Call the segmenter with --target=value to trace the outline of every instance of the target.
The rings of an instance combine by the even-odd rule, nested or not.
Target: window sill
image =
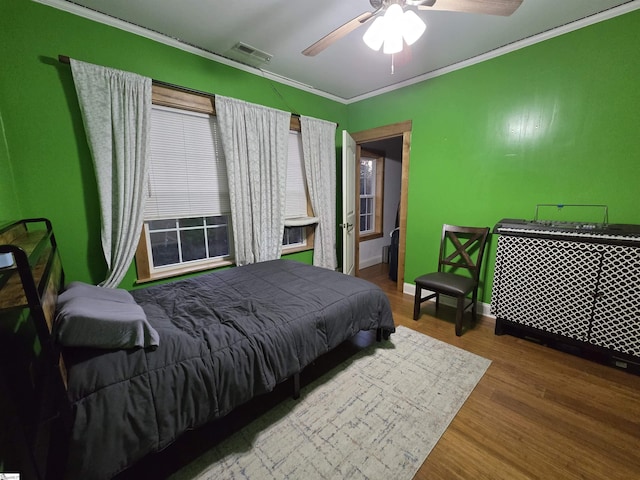
[[[378,232],[374,232],[372,233],[364,234],[360,234],[360,238],[359,236],[360,241],[366,241],[375,239],[383,237],[382,233]]]
[[[304,216],[306,217],[285,218],[285,227],[296,227],[313,225],[318,223],[319,219],[316,217],[312,217]]]
[[[207,270],[211,270],[222,267],[230,266],[234,265],[234,262],[230,260],[218,260],[213,262],[206,262],[189,265],[182,265],[174,267],[169,267],[165,269],[159,269],[155,272],[151,272],[149,276],[144,278],[138,277],[135,283],[138,284],[142,284],[164,279],[180,276],[192,273],[202,272]]]
[[[283,247],[281,254],[284,255],[301,252],[304,251],[313,250],[313,247],[308,245],[302,245],[298,246],[288,247]]]

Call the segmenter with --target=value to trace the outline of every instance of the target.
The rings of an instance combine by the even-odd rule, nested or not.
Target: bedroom
[[[437,253],[438,228],[447,221],[492,226],[503,217],[531,218],[538,202],[608,203],[612,222],[640,223],[637,206],[637,184],[640,179],[639,94],[635,83],[640,74],[640,53],[637,49],[640,13],[636,11],[413,86],[347,105],[283,85],[278,89],[299,110],[319,118],[327,118],[354,132],[411,119],[413,126],[407,234],[406,282],[430,268]],[[57,55],[63,54],[140,73],[205,91],[213,91],[269,106],[282,107],[281,100],[265,79],[33,2],[2,0],[1,38],[3,47],[2,100],[0,107],[3,135],[0,156],[0,174],[0,220],[43,215],[51,219],[56,227],[68,278],[97,283],[105,273],[99,245],[98,200],[86,143],[76,140],[82,131],[79,115],[72,113],[73,86],[67,66],[57,64]],[[555,129],[547,141],[528,144],[522,138],[499,143],[485,129],[486,120],[518,114],[532,104],[539,105]],[[490,279],[496,247],[492,245],[486,262]],[[136,279],[133,267],[122,284],[129,289]],[[482,294],[482,302],[489,303],[490,280]],[[513,141],[520,156],[508,156]]]

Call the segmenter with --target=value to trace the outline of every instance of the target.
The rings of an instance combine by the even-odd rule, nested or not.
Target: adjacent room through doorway
[[[408,120],[351,134],[357,146],[358,191],[357,212],[358,224],[356,240],[356,276],[358,269],[389,262],[391,278],[396,282],[398,291],[403,291],[404,276],[407,199],[412,121]],[[373,195],[374,190],[382,195]],[[364,157],[365,163],[360,162]]]

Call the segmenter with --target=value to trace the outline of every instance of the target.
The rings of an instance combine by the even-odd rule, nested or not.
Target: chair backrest
[[[478,282],[485,247],[489,231],[489,227],[467,227],[444,224],[442,231],[438,269],[439,273],[440,272],[462,268],[468,270],[472,278]]]

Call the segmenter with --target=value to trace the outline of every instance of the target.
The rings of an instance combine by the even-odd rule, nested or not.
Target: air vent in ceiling
[[[229,52],[229,56],[233,59],[252,66],[259,66],[270,61],[273,55],[255,48],[242,42],[238,42],[233,46]]]

